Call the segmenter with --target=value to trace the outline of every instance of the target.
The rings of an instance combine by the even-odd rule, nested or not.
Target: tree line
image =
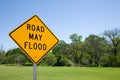
[[[84,41],[82,41],[82,35],[79,35],[75,33],[70,35],[71,43],[67,43],[63,40],[60,40],[58,44],[54,47],[38,65],[49,66],[92,66],[99,67],[97,66],[106,67],[120,67],[120,29],[118,28],[114,28],[116,29],[109,30],[105,30],[102,34],[102,36],[100,36],[92,34],[87,37],[86,37]],[[26,56],[19,48],[12,49],[7,51],[7,52],[4,51],[2,46],[1,45],[0,52],[0,64],[15,64],[28,65],[32,65],[32,63]]]

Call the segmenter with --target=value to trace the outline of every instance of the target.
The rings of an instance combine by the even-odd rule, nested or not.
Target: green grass
[[[99,68],[83,67],[45,67],[37,66],[37,80],[120,80],[120,68]],[[0,65],[0,80],[33,80],[33,67],[31,66],[32,67],[20,66],[10,66]]]

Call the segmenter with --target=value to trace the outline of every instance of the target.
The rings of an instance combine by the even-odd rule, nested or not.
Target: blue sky
[[[3,45],[4,49],[4,50],[8,51],[7,50],[17,47],[17,46],[13,40],[8,36],[9,32],[11,31],[27,20],[35,14],[39,16],[42,20],[50,29],[60,40],[64,40],[65,42],[70,43],[71,41],[69,38],[70,35],[74,33],[76,33],[83,36],[83,40],[88,36],[91,34],[94,34],[99,35],[106,30],[108,30],[116,28],[120,28],[120,0],[0,0],[0,45]]]

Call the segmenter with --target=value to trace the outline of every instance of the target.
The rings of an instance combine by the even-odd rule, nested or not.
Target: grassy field
[[[98,68],[82,67],[45,67],[37,66],[37,80],[120,80],[120,68]],[[33,67],[31,66],[32,67],[18,66],[10,66],[0,65],[0,80],[33,80]]]

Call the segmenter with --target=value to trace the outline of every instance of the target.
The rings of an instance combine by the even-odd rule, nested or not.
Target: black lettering
[[[24,42],[24,48],[27,49],[28,47],[28,49],[41,50],[46,50],[47,49],[47,45],[46,44],[36,43]]]
[[[40,40],[41,42],[42,38],[42,35],[38,34],[29,33],[29,40]]]
[[[43,44],[43,50],[46,50],[47,49],[47,45],[45,44]]]
[[[41,32],[45,32],[43,31],[45,30],[43,26],[41,26]]]
[[[27,24],[27,30],[37,31],[40,32],[44,32],[45,30],[46,29],[42,26],[37,25],[39,26],[37,26],[33,24],[31,25],[32,24]]]
[[[27,24],[27,30],[32,30],[30,29],[31,25],[29,24]]]
[[[40,42],[38,45],[38,49],[41,50],[42,48],[42,44]]]
[[[31,47],[31,43],[29,41],[29,49],[34,49]]]
[[[40,28],[41,27],[37,26],[36,31],[39,31],[40,33]]]
[[[29,42],[25,42],[24,44],[24,48],[26,48],[26,47],[28,43]]]
[[[32,26],[32,31],[35,31],[36,28],[34,24]]]
[[[39,35],[35,34],[35,41],[37,39],[38,41],[38,36]]]
[[[29,39],[33,39],[32,40],[34,39],[34,34],[33,33],[29,33]]]
[[[33,47],[36,51],[37,47],[37,43],[34,43],[33,46]]]
[[[40,42],[42,39],[42,35],[39,35]]]

